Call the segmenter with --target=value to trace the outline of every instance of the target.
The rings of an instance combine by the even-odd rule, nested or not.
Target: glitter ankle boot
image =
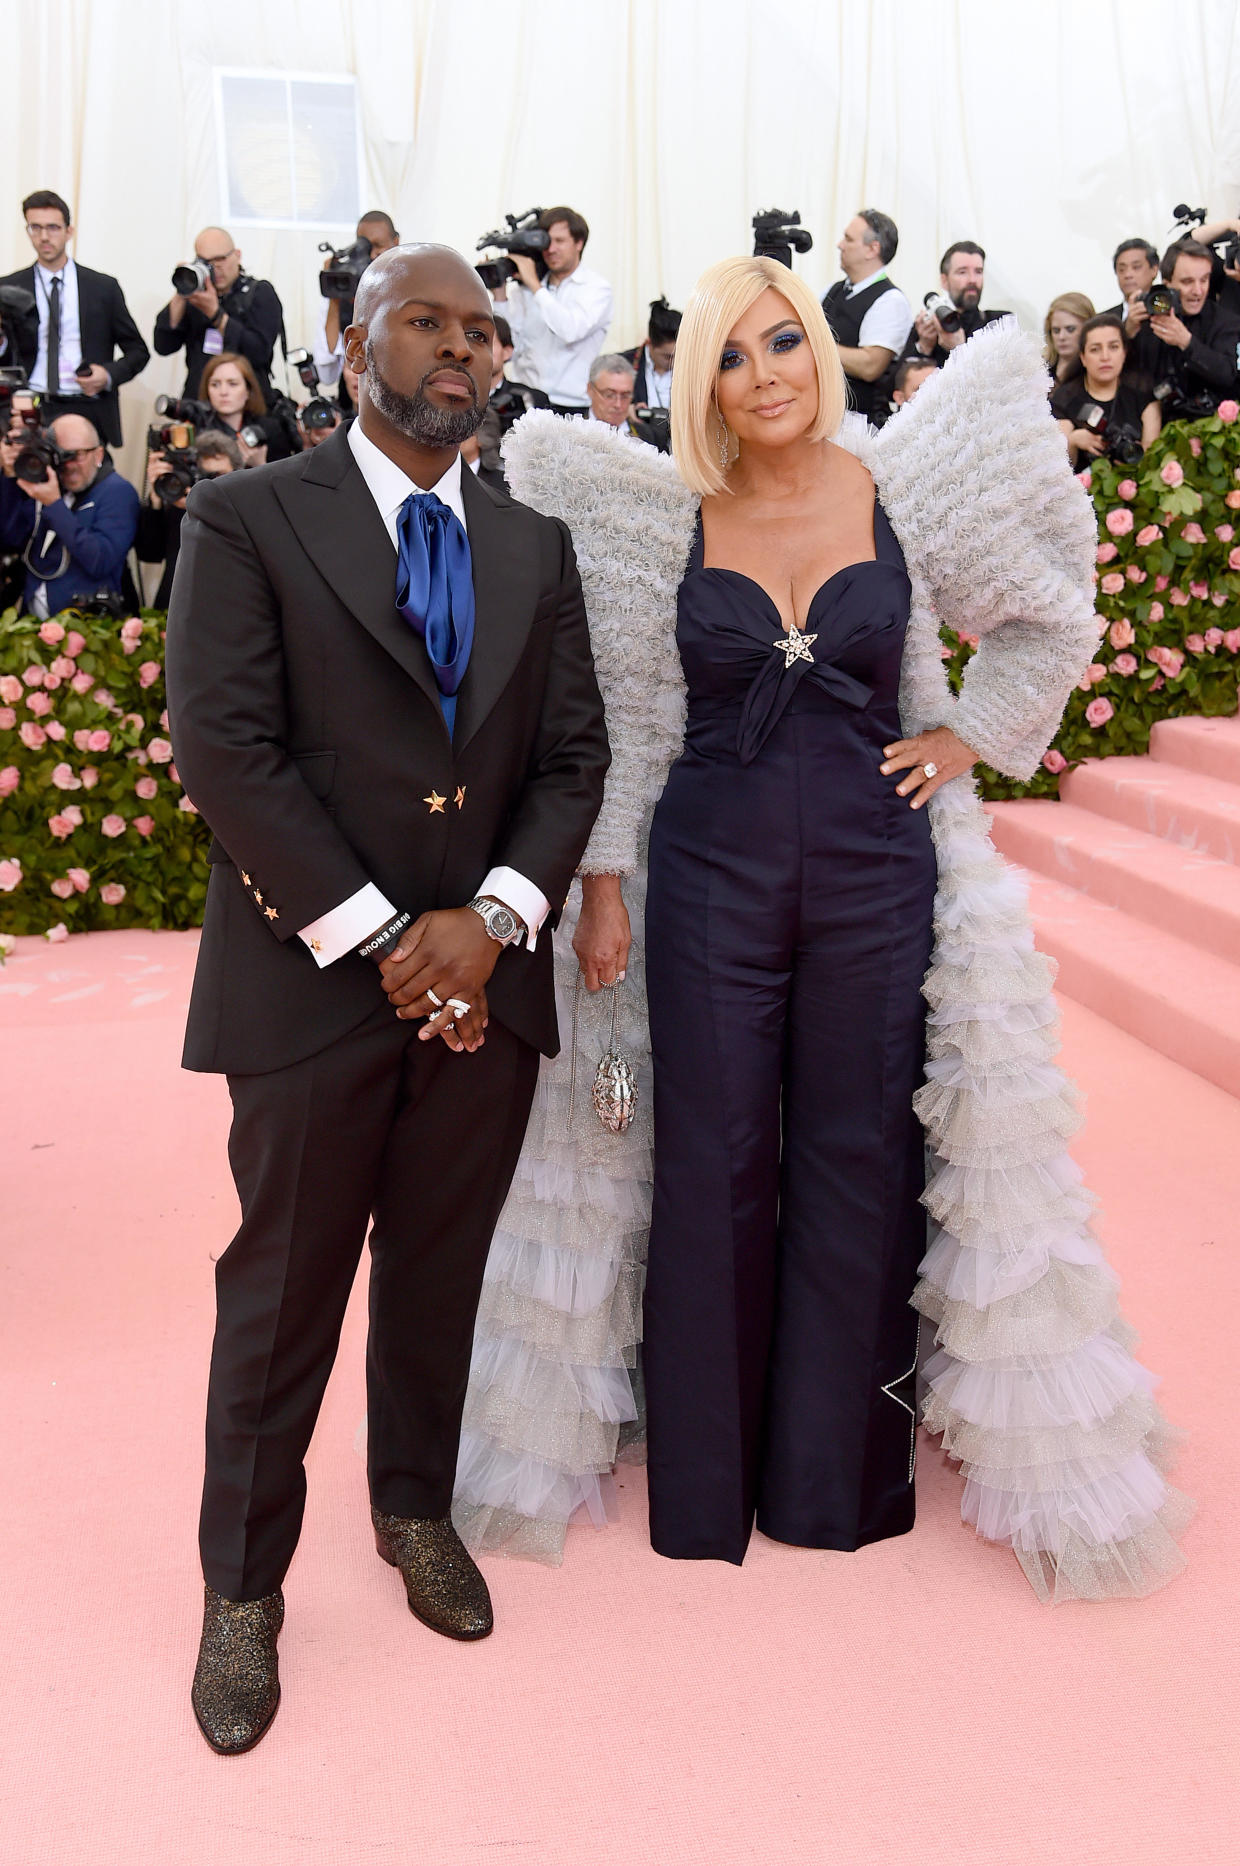
[[[377,1549],[382,1559],[402,1572],[410,1611],[431,1629],[462,1641],[486,1637],[493,1628],[492,1606],[485,1580],[471,1558],[448,1517],[440,1519],[409,1519],[388,1515],[371,1508]]]
[[[284,1618],[284,1602],[281,1590],[256,1601],[238,1602],[226,1599],[207,1586],[205,1592],[203,1629],[191,1697],[195,1716],[207,1743],[220,1754],[240,1754],[252,1748],[264,1735],[275,1716],[280,1697],[276,1643]]]

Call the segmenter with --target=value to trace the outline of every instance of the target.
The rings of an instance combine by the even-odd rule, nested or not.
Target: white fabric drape
[[[759,206],[799,208],[817,243],[797,268],[821,291],[836,277],[835,239],[860,204],[890,211],[902,232],[893,274],[914,301],[936,282],[938,254],[952,238],[976,237],[988,250],[986,298],[1036,327],[1056,292],[1083,289],[1101,309],[1116,298],[1109,257],[1118,237],[1140,233],[1162,244],[1177,200],[1221,214],[1240,210],[1240,14],[1234,0],[1199,0],[1168,12],[1160,0],[1007,0],[1000,8],[943,0],[928,14],[903,0],[786,0],[779,9],[738,0],[483,0],[466,9],[440,0],[213,0],[209,6],[128,0],[10,0],[0,259],[5,269],[29,262],[18,202],[33,187],[54,187],[73,204],[80,260],[120,276],[136,319],[146,334],[197,229],[221,218],[212,79],[214,66],[355,74],[362,110],[367,178],[357,207],[387,207],[405,236],[445,240],[466,251],[507,210],[567,200],[590,220],[589,262],[614,283],[613,346],[640,339],[648,300],[662,292],[681,306],[701,269],[725,253],[749,249],[749,218]],[[343,228],[293,232],[232,228],[249,270],[273,280],[285,306],[290,344],[310,342],[317,302],[318,240]],[[156,360],[122,395],[128,438],[122,464],[136,478],[152,398],[183,380],[177,358]]]

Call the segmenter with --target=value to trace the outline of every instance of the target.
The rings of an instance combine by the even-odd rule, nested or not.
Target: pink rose
[[[152,776],[144,775],[137,780],[134,787],[136,795],[144,801],[150,801],[158,794],[158,781]]]
[[[941,660],[949,663],[953,658],[953,651],[945,644],[940,643],[939,651]]]
[[[131,825],[142,837],[149,837],[155,826],[154,820],[149,814],[134,818]]]
[[[121,645],[126,653],[133,653],[141,641],[143,630],[143,624],[140,618],[129,618],[122,625],[120,632]]]
[[[50,885],[50,890],[58,899],[67,899],[72,897],[74,890],[73,882],[67,877],[55,879]]]
[[[19,736],[23,744],[30,750],[40,750],[46,742],[46,734],[44,730],[37,722],[28,720],[22,722],[19,728]]]
[[[66,729],[62,723],[49,718],[44,729],[48,738],[58,742],[66,737]]]
[[[49,670],[45,675],[43,684],[46,689],[50,691],[58,689],[62,683],[61,676]]]
[[[0,769],[0,797],[10,795],[20,786],[21,776],[19,768],[11,764]]]
[[[1182,485],[1184,477],[1183,469],[1178,460],[1172,458],[1165,462],[1160,472],[1160,478],[1165,485],[1174,488]]]
[[[80,654],[86,645],[86,638],[79,632],[75,630],[70,630],[64,644],[64,652],[68,657],[75,658]]]
[[[108,907],[119,905],[125,899],[126,889],[122,884],[111,882],[102,885],[100,891],[101,902]]]
[[[128,713],[123,716],[122,725],[127,729],[142,729],[144,722],[142,716],[136,713]]]
[[[105,709],[111,709],[115,707],[115,702],[110,692],[102,688],[97,688],[93,697],[96,704]]]
[[[1148,572],[1134,565],[1128,565],[1126,572],[1127,579],[1133,584],[1140,585],[1147,580]]]
[[[38,631],[40,640],[46,645],[53,646],[63,641],[66,632],[63,626],[53,619],[43,622]]]
[[[17,718],[15,710],[10,706],[0,707],[0,730],[12,730],[16,724]]]
[[[151,740],[147,748],[151,760],[156,763],[163,764],[170,762],[173,754],[171,744],[166,740],[158,737]]]
[[[1054,774],[1062,772],[1067,767],[1067,761],[1063,754],[1054,748],[1050,748],[1044,755],[1041,762],[1048,771]]]
[[[48,820],[48,826],[51,834],[58,839],[67,838],[73,831],[76,826],[72,820],[64,813],[55,813]]]
[[[179,774],[175,763],[170,763],[168,770],[168,775],[171,781],[175,784],[180,784]]]
[[[73,734],[73,742],[76,749],[84,752],[88,750],[91,731],[87,728],[77,728]]]
[[[1228,651],[1234,653],[1240,652],[1240,628],[1224,631],[1223,641]]]
[[[1161,669],[1166,676],[1173,679],[1180,675],[1184,662],[1184,655],[1182,651],[1162,645],[1157,645],[1147,650],[1147,658]]]
[[[37,716],[45,716],[53,710],[53,702],[45,692],[35,691],[29,695],[27,705],[30,713]]]
[[[82,782],[67,762],[61,762],[55,766],[51,775],[51,783],[57,788],[63,790],[75,790],[82,787]]]
[[[1118,554],[1118,546],[1112,541],[1108,539],[1099,543],[1096,550],[1096,562],[1101,565],[1110,562],[1115,559]]]
[[[24,690],[21,681],[11,675],[0,676],[0,699],[10,705],[14,705],[23,698]]]
[[[160,663],[152,661],[142,663],[138,670],[139,683],[142,688],[148,688],[161,677],[162,667]]]
[[[1161,528],[1154,524],[1147,524],[1136,534],[1135,543],[1140,548],[1146,548],[1161,539],[1163,535]]]
[[[1190,521],[1183,526],[1181,536],[1184,541],[1195,544],[1206,542],[1205,534],[1200,524],[1196,521]]]
[[[1228,491],[1224,498],[1224,503],[1229,509],[1240,510],[1240,490]]]
[[[1166,591],[1170,580],[1169,575],[1161,575],[1155,578],[1154,589],[1159,592]]]
[[[1138,491],[1137,483],[1128,477],[1117,485],[1117,492],[1119,497],[1130,501],[1136,498]]]
[[[23,671],[22,680],[27,688],[35,688],[43,685],[47,671],[40,664],[32,664]]]
[[[1228,557],[1228,567],[1234,571],[1240,571],[1240,547],[1236,547],[1231,550]]]
[[[81,772],[81,784],[88,789],[94,788],[98,782],[98,770],[92,766],[84,766]]]
[[[1126,508],[1114,508],[1106,514],[1105,523],[1107,530],[1115,537],[1124,536],[1131,532],[1134,527],[1133,513]]]
[[[169,716],[166,709],[160,714],[159,723],[166,732],[169,728]]]
[[[1085,679],[1092,685],[1096,685],[1107,677],[1107,667],[1100,663],[1093,663],[1087,668]]]
[[[69,935],[67,926],[63,923],[58,923],[47,929],[44,936],[49,943],[61,943],[68,939]]]
[[[1233,399],[1229,399],[1221,401],[1216,412],[1219,419],[1226,424],[1234,422],[1240,414],[1240,403]]]
[[[1132,654],[1125,652],[1115,656],[1112,663],[1112,667],[1115,672],[1127,677],[1137,673],[1139,664]]]
[[[109,838],[114,838],[124,834],[126,827],[126,820],[119,814],[113,812],[106,815],[102,820],[100,827],[102,833]]]
[[[1191,596],[1195,599],[1201,601],[1207,600],[1209,595],[1209,584],[1201,580],[1192,580],[1189,587]]]
[[[1091,701],[1085,710],[1086,719],[1090,726],[1096,728],[1104,724],[1113,717],[1114,710],[1110,702],[1101,696]]]
[[[1169,594],[1170,603],[1177,607],[1187,606],[1190,599],[1188,593],[1179,588],[1173,588]]]
[[[1206,647],[1213,651],[1223,644],[1223,631],[1216,627],[1212,627],[1206,630],[1204,638]]]
[[[1117,594],[1123,590],[1125,581],[1123,575],[1117,572],[1110,572],[1101,579],[1100,588],[1104,594],[1113,595]]]
[[[1234,536],[1234,527],[1229,524],[1223,524],[1215,527],[1215,537],[1222,542],[1230,542]]]
[[[53,673],[62,679],[71,679],[76,670],[74,661],[65,655],[60,655],[53,660],[51,667]]]
[[[87,749],[95,753],[107,752],[111,746],[111,733],[104,729],[93,729],[89,735],[89,741]]]
[[[1216,590],[1211,593],[1211,601],[1213,605],[1220,608],[1226,605],[1229,599],[1226,592]]]
[[[1159,674],[1150,684],[1150,693],[1157,692],[1165,686],[1165,681],[1163,675]]]
[[[83,670],[79,670],[71,679],[70,684],[73,690],[79,694],[86,694],[95,683],[95,676]]]
[[[1091,473],[1089,469],[1085,469],[1076,475],[1078,482],[1087,493],[1091,488]]]
[[[1200,457],[1202,450],[1202,444],[1199,437],[1194,436],[1189,439],[1190,450],[1194,457]]]
[[[80,808],[74,804],[67,804],[60,813],[74,827],[80,827],[83,821],[83,814]]]
[[[0,860],[0,892],[12,892],[18,887],[22,878],[22,869],[19,861],[12,859]]]
[[[67,870],[67,878],[78,893],[85,893],[90,887],[90,872],[82,868],[77,867]]]
[[[1163,605],[1156,601],[1151,604],[1149,614],[1149,621],[1155,623],[1161,622],[1164,618],[1165,612]]]
[[[183,812],[191,814],[198,814],[197,807],[187,795],[183,794],[178,801],[178,809]]]
[[[1185,636],[1185,646],[1188,651],[1194,654],[1200,654],[1204,652],[1206,646],[1204,638],[1201,634],[1195,633]]]

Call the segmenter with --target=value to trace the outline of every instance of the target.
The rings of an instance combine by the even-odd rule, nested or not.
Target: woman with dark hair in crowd
[[[682,315],[680,311],[669,306],[665,296],[650,303],[647,338],[644,343],[624,354],[636,371],[633,399],[634,405],[666,409],[670,407],[671,380],[677,339]]]
[[[1161,432],[1162,410],[1142,382],[1124,378],[1129,342],[1119,316],[1108,311],[1086,321],[1080,333],[1080,357],[1075,371],[1053,389],[1050,409],[1066,437],[1074,470],[1086,467],[1094,457],[1109,453],[1114,458],[1140,458],[1133,448],[1147,449]],[[1127,441],[1122,453],[1116,453],[1117,442]]]
[[[295,451],[282,423],[267,412],[267,405],[252,364],[242,354],[225,351],[207,362],[200,379],[199,398],[211,409],[210,425],[237,436],[247,467],[289,457]],[[265,441],[253,447],[241,435],[241,430],[248,427],[258,428],[265,437]]]
[[[1043,356],[1057,384],[1065,381],[1077,368],[1081,330],[1086,322],[1095,316],[1094,305],[1084,294],[1069,291],[1052,300],[1044,321],[1044,341]]]

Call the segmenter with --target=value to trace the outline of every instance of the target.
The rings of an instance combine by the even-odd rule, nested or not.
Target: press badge
[[[203,353],[212,356],[220,354],[224,351],[224,339],[220,330],[212,326],[206,330],[203,340]]]

